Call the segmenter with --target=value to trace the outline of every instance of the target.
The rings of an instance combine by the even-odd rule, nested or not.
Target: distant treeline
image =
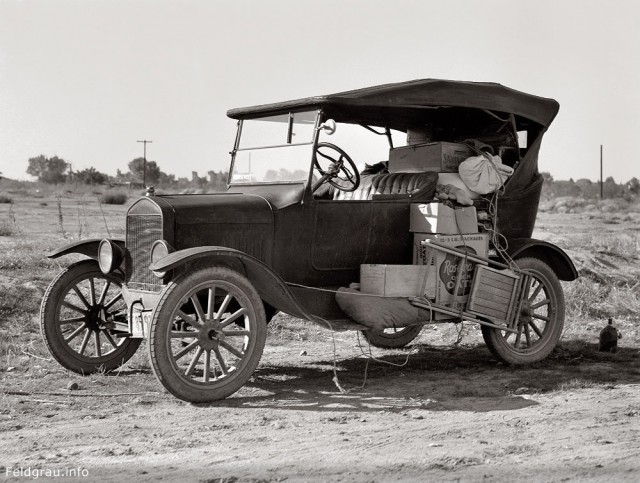
[[[114,177],[101,172],[93,167],[81,170],[74,171],[70,163],[56,156],[50,157],[41,155],[29,159],[28,163],[27,174],[37,177],[38,181],[50,184],[57,184],[70,182],[91,185],[126,185],[134,187],[143,187],[144,184],[166,189],[205,189],[209,191],[224,191],[227,186],[228,172],[222,172],[208,171],[206,177],[200,177],[196,171],[192,172],[191,178],[178,178],[174,175],[163,172],[155,161],[146,160],[146,170],[144,158],[136,158],[128,163],[128,172],[123,172],[119,169]]]
[[[50,157],[42,155],[29,159],[27,173],[36,177],[41,182],[52,184],[70,182],[91,185],[127,185],[133,187],[141,187],[145,184],[165,189],[204,189],[210,191],[225,191],[229,173],[225,171],[208,171],[206,177],[200,177],[195,171],[190,178],[178,178],[161,170],[155,161],[146,160],[146,174],[142,174],[145,162],[143,158],[136,158],[129,162],[127,173],[117,169],[116,176],[107,175],[92,167],[83,170],[73,171],[70,163],[56,156]],[[601,189],[600,183],[585,179],[555,180],[549,172],[541,172],[544,179],[541,198],[546,199],[569,196],[590,199],[600,198]],[[611,176],[604,181],[602,189],[604,198],[624,198],[628,200],[637,199],[640,195],[640,181],[635,177],[625,183],[617,184]],[[274,172],[273,179],[279,179],[278,173]]]
[[[562,197],[572,197],[588,199],[595,199],[600,197],[601,191],[601,187],[600,182],[593,182],[589,179],[567,180],[554,180],[550,173],[546,172],[541,172],[544,179],[542,191],[542,198],[546,199]],[[640,181],[635,177],[625,183],[618,184],[612,177],[607,177],[602,186],[602,193],[605,199],[619,198],[623,198],[629,201],[640,197]]]

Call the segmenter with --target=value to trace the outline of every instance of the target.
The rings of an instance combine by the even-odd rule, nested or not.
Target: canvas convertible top
[[[381,85],[327,95],[229,110],[226,115],[235,119],[242,119],[272,115],[288,111],[293,111],[320,107],[335,110],[339,121],[341,108],[357,114],[365,123],[384,125],[402,130],[420,110],[451,107],[490,110],[512,114],[537,123],[545,128],[549,126],[558,112],[559,105],[555,100],[532,95],[506,87],[497,83],[475,82],[429,79],[419,79],[405,82]]]
[[[543,180],[538,171],[538,156],[543,135],[558,113],[559,103],[555,100],[528,94],[496,83],[425,79],[375,86],[333,94],[229,110],[227,116],[240,120],[322,108],[325,119],[330,118],[336,121],[369,126],[377,126],[406,132],[414,126],[427,125],[437,126],[443,130],[445,136],[437,140],[459,142],[467,138],[482,139],[493,134],[503,135],[507,130],[512,133],[512,141],[516,132],[525,131],[527,135],[527,147],[520,150],[521,158],[513,174],[506,184],[500,198],[498,209],[498,227],[503,234],[511,238],[524,238],[532,236]]]

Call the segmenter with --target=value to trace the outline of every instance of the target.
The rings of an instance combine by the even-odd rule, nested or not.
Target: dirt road
[[[315,339],[268,346],[252,381],[231,399],[212,405],[197,406],[180,402],[162,391],[143,361],[137,368],[112,376],[74,377],[48,364],[32,368],[32,374],[10,371],[2,374],[3,382],[13,393],[4,396],[0,418],[2,475],[12,481],[23,481],[27,478],[13,475],[21,468],[57,469],[64,475],[67,468],[85,468],[90,478],[105,481],[393,481],[638,481],[640,465],[640,360],[634,348],[611,354],[567,348],[535,367],[511,368],[496,362],[482,346],[426,345],[431,338],[446,339],[445,328],[426,328],[403,368],[370,360],[365,388],[361,388],[366,365],[353,332],[336,335],[338,384],[347,392],[341,393],[333,380],[333,345],[328,331]],[[404,364],[407,351],[380,352],[373,352],[389,363]],[[63,384],[77,382],[80,389],[69,392]]]

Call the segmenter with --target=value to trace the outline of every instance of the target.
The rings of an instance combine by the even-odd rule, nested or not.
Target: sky
[[[554,98],[560,103],[560,113],[543,139],[538,168],[558,179],[600,178],[600,145],[604,146],[604,176],[623,182],[640,175],[640,158],[633,142],[640,133],[640,3],[636,0],[437,0],[265,0],[261,1],[75,0],[0,0],[0,172],[7,177],[26,180],[28,159],[40,155],[63,157],[77,170],[92,166],[112,176],[144,151],[138,140],[148,139],[147,159],[156,161],[163,171],[185,177],[228,168],[236,125],[225,113],[232,108],[325,94],[379,84],[425,78],[496,82],[528,93]]]

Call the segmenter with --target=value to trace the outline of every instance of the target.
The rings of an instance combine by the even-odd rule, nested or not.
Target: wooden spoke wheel
[[[518,319],[515,333],[482,326],[483,337],[490,351],[497,357],[507,363],[517,365],[534,363],[544,359],[553,351],[562,333],[564,321],[565,311],[563,290],[555,273],[548,265],[541,260],[534,258],[516,259],[517,266],[524,271],[524,299]]]
[[[95,260],[84,260],[71,265],[60,273],[47,288],[41,307],[41,331],[46,345],[51,354],[62,366],[77,373],[88,374],[98,371],[110,371],[119,367],[133,356],[141,343],[141,339],[119,338],[113,328],[115,321],[126,322],[127,306],[123,299],[121,289],[123,277],[121,273],[104,275]]]
[[[208,402],[223,399],[234,393],[244,385],[258,365],[266,341],[266,320],[264,306],[256,290],[246,278],[233,270],[221,267],[206,267],[185,275],[170,283],[165,290],[154,313],[150,330],[149,350],[153,369],[157,377],[167,390],[180,399],[191,402]]]

